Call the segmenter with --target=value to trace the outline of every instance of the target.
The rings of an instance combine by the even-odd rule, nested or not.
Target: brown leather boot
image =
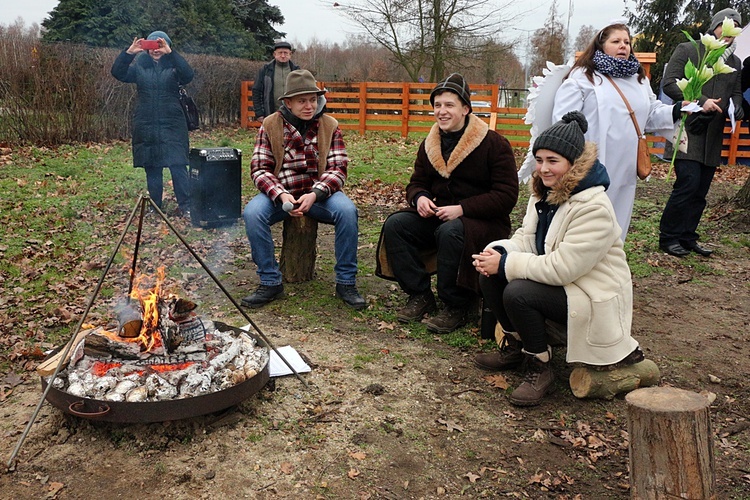
[[[520,367],[524,358],[522,351],[522,344],[521,340],[517,339],[512,335],[506,332],[501,343],[499,351],[477,354],[474,359],[474,363],[479,367],[486,370],[495,371],[500,371]]]
[[[429,291],[419,294],[411,295],[407,302],[408,303],[395,314],[399,322],[404,322],[418,321],[423,318],[424,314],[430,313],[436,309],[436,302],[432,291],[428,290]]]
[[[551,392],[554,388],[554,376],[549,361],[545,362],[539,359],[536,355],[524,352],[525,359],[524,359],[526,374],[523,383],[516,388],[509,397],[510,402],[517,406],[534,406],[539,404],[547,393]]]
[[[468,321],[468,313],[466,309],[462,308],[456,308],[447,306],[437,314],[423,321],[429,331],[440,334],[447,334],[466,324]]]

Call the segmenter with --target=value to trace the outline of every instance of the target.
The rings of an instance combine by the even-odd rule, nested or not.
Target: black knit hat
[[[444,80],[437,84],[435,88],[431,91],[430,98],[430,102],[434,107],[434,102],[435,96],[447,90],[458,95],[462,102],[468,106],[470,112],[472,111],[471,100],[471,95],[469,86],[464,77],[458,73],[453,73]]]
[[[562,119],[548,128],[535,138],[532,149],[534,155],[541,149],[546,149],[559,154],[572,163],[583,153],[585,143],[584,134],[587,130],[588,124],[584,115],[578,111],[572,111],[565,114]]]

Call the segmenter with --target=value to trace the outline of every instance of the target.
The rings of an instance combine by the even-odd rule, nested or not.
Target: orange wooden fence
[[[428,132],[434,121],[428,95],[435,84],[430,83],[390,82],[359,82],[355,83],[335,82],[318,82],[319,88],[327,88],[327,112],[339,121],[341,129],[355,131],[363,135],[370,131],[396,131],[404,138],[410,133]],[[499,133],[506,137],[513,147],[529,147],[530,126],[524,123],[525,107],[501,107],[497,106],[500,89],[497,85],[483,84],[471,84],[473,112]],[[739,158],[750,159],[750,133],[746,125],[736,127],[735,133],[730,133],[729,122],[726,123],[723,156],[729,164],[735,164]],[[248,128],[261,126],[255,117],[252,105],[252,81],[243,81],[241,91],[241,125]],[[662,154],[664,138],[648,136],[652,154]]]

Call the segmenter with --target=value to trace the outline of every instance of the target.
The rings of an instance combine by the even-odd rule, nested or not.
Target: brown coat
[[[406,196],[409,207],[405,210],[416,211],[415,200],[418,194],[425,193],[439,206],[461,204],[464,214],[461,218],[464,225],[464,251],[457,281],[459,285],[473,290],[479,293],[478,276],[471,263],[471,255],[482,250],[489,241],[508,237],[511,229],[509,215],[517,202],[518,194],[517,168],[513,151],[507,139],[493,131],[480,119],[470,113],[469,124],[446,164],[442,157],[439,128],[435,123],[430,132],[419,148],[413,174],[406,188]],[[394,279],[387,260],[381,234],[377,252],[376,275],[388,279]]]

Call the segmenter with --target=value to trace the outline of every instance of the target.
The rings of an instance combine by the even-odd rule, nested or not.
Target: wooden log
[[[656,364],[647,358],[643,361],[630,365],[615,368],[611,370],[600,370],[587,366],[578,366],[573,369],[569,378],[570,387],[574,395],[579,398],[595,398],[612,399],[618,394],[632,391],[641,387],[649,387],[657,384],[660,378],[660,371]]]
[[[712,448],[712,436],[708,399],[696,393],[671,387],[652,387],[633,391],[627,395],[630,468],[630,499],[644,500],[669,499],[716,499],[714,463]]]
[[[56,370],[65,349],[64,345],[57,353],[46,360],[39,365],[36,370],[39,375],[45,377],[52,375]],[[89,334],[95,330],[93,329],[81,329],[77,334],[69,351],[62,365],[62,369],[67,367],[71,356],[75,349],[75,346]]]
[[[310,217],[290,217],[284,220],[282,235],[283,240],[280,258],[280,269],[285,281],[291,283],[311,280],[314,276],[316,253],[316,245],[318,222]]]
[[[84,342],[84,353],[88,356],[96,358],[107,358],[114,357],[119,359],[128,360],[140,359],[140,344],[135,342],[128,342],[111,339],[109,336],[95,332],[87,336]]]

